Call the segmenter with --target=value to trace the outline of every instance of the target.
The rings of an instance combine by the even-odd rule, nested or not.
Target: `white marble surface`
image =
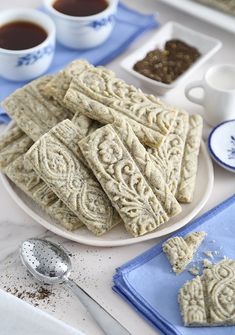
[[[154,245],[156,240],[135,245],[118,248],[97,248],[84,246],[59,238],[38,225],[19,208],[9,196],[0,181],[0,287],[13,293],[18,290],[17,294],[21,293],[25,300],[30,302],[71,325],[80,329],[88,334],[102,335],[102,333],[91,320],[75,297],[61,286],[49,289],[51,293],[49,297],[41,300],[31,298],[27,292],[37,292],[39,285],[28,275],[20,264],[17,250],[20,242],[28,237],[37,236],[49,238],[62,244],[71,252],[74,269],[72,275],[74,279],[117,318],[132,334],[139,335],[146,334],[151,335],[157,333],[144,321],[121,299],[111,291],[111,283],[115,268]],[[215,63],[235,63],[234,55],[235,51],[235,36],[227,32],[159,3],[155,0],[137,1],[126,0],[125,3],[143,12],[159,12],[159,19],[162,23],[172,20],[176,21],[220,39],[223,43],[223,49],[210,61],[188,81],[199,79],[206,68]],[[212,194],[202,213],[224,200],[235,192],[235,175],[215,165],[215,182]],[[163,98],[171,103],[185,108],[190,112],[198,112],[203,114],[202,108],[188,102],[184,96],[184,87],[178,87]],[[137,84],[134,80],[126,75],[119,65],[121,59],[144,41],[151,36],[152,32],[144,35],[137,41],[131,45],[129,49],[114,61],[107,66],[116,71],[118,75],[133,84]],[[0,1],[0,9],[16,6],[35,6],[40,4],[40,0],[9,0],[6,2]],[[5,127],[1,126],[0,131]]]

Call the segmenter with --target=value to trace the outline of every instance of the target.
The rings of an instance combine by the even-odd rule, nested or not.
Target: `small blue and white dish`
[[[213,129],[209,136],[208,141],[208,145],[209,151],[212,157],[219,165],[227,170],[235,173],[235,120],[230,120],[222,123]]]

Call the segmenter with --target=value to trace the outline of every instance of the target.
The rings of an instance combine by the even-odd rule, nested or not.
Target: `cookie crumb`
[[[199,267],[192,267],[188,270],[192,275],[196,276],[199,275],[200,271]]]
[[[207,257],[212,259],[213,258],[213,254],[212,251],[208,250],[204,252],[204,255],[207,256]]]
[[[206,268],[211,268],[213,264],[212,263],[210,260],[206,259],[204,259],[203,262],[203,267]]]

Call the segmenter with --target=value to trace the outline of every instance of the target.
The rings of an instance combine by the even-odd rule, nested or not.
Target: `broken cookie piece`
[[[192,267],[188,270],[191,274],[195,276],[199,275],[200,271],[200,268],[198,266],[194,266]]]
[[[189,234],[185,237],[176,236],[168,239],[163,245],[163,250],[166,254],[172,266],[174,272],[177,274],[181,273],[192,260],[195,253],[202,242],[207,233],[204,232],[194,232]]]
[[[204,252],[204,255],[207,256],[207,257],[212,259],[213,258],[213,254],[211,250],[208,250]]]
[[[211,268],[213,265],[211,261],[206,258],[204,259],[203,260],[203,267],[206,268]]]
[[[210,268],[205,270],[202,276],[198,276],[192,280],[185,283],[183,287],[180,289],[178,299],[183,320],[185,326],[226,326],[235,325],[235,261],[230,259],[225,259]]]
[[[202,282],[199,276],[190,281],[186,282],[179,292],[178,301],[180,306],[181,314],[185,326],[192,326],[205,325],[207,317],[206,314],[205,302],[204,298]]]

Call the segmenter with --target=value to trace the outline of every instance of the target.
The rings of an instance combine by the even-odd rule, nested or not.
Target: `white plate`
[[[164,94],[169,90],[184,82],[186,78],[190,75],[199,67],[215,54],[221,47],[222,43],[218,40],[207,35],[200,33],[175,22],[169,22],[161,27],[156,34],[153,35],[150,40],[125,58],[121,63],[122,68],[130,74],[138,79],[143,88],[148,91],[151,90],[155,94]],[[172,39],[179,39],[192,46],[195,46],[199,51],[201,55],[195,63],[187,70],[175,80],[171,84],[167,84],[154,80],[143,75],[134,70],[133,67],[136,62],[144,58],[148,52],[157,48],[163,49],[166,42]]]
[[[235,120],[229,120],[231,121],[226,121],[220,124],[212,130],[209,136],[208,141],[208,145],[210,153],[215,162],[225,169],[235,173]]]
[[[137,238],[132,237],[127,233],[122,225],[116,227],[106,234],[100,237],[93,236],[86,228],[81,228],[73,232],[70,232],[66,230],[50,218],[26,195],[9,180],[5,175],[1,175],[2,180],[5,187],[15,202],[30,216],[36,221],[49,230],[61,236],[80,243],[88,245],[105,247],[116,246],[120,246],[132,244],[163,236],[172,232],[182,227],[195,217],[203,207],[207,201],[211,193],[213,185],[214,175],[212,163],[204,142],[202,142],[199,158],[199,164],[196,187],[193,203],[182,206],[183,210],[179,215],[174,218],[172,218],[158,229],[151,233]]]
[[[176,8],[192,15],[199,18],[199,19],[204,20],[214,25],[216,25],[224,29],[233,33],[235,33],[235,16],[232,16],[215,9],[196,2],[192,0],[158,0],[168,5],[172,6]]]
[[[86,335],[80,331],[73,328],[67,325],[61,321],[23,301],[20,299],[13,296],[13,295],[0,290],[0,321],[1,319],[0,334],[3,335],[27,335],[31,334],[36,335],[80,335]]]

